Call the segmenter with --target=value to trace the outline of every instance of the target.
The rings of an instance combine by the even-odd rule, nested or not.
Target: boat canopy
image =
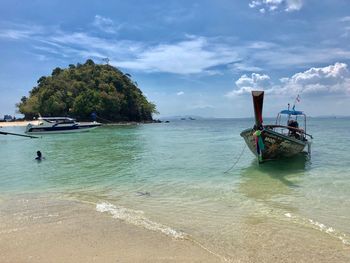
[[[41,120],[39,119],[52,120],[67,120],[65,119],[74,120],[72,118],[66,117],[40,117],[37,119]]]
[[[301,111],[289,110],[283,110],[279,113],[281,114],[294,115],[303,115],[305,114]]]

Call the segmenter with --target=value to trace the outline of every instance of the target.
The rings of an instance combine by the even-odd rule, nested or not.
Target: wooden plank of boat
[[[262,160],[269,160],[278,158],[283,157],[289,157],[297,154],[303,151],[306,145],[307,145],[307,141],[303,141],[275,132],[271,130],[263,130],[261,135],[264,143],[265,147],[264,151],[262,151]],[[254,131],[253,129],[245,129],[241,134],[249,148],[254,155],[258,156],[256,149],[256,144],[255,139],[253,135]]]

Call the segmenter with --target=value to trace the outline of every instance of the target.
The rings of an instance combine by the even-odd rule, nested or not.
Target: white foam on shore
[[[126,208],[121,206],[117,206],[107,202],[103,202],[96,205],[96,211],[103,213],[104,212],[110,213],[114,218],[124,221],[131,224],[143,227],[149,230],[156,231],[160,232],[176,239],[185,239],[197,245],[211,254],[219,258],[225,262],[231,262],[228,259],[214,252],[208,248],[192,238],[187,234],[183,232],[175,230],[169,227],[156,222],[152,221],[144,216],[144,212],[139,210],[134,210]]]
[[[289,218],[293,219],[294,222],[303,224],[307,225],[311,225],[313,228],[326,233],[332,236],[341,240],[344,245],[350,245],[350,241],[346,235],[345,234],[335,230],[333,227],[327,226],[324,224],[314,220],[310,219],[301,218],[290,213],[285,213],[284,215]]]
[[[175,230],[169,227],[153,221],[145,217],[143,211],[129,209],[121,206],[117,206],[107,202],[103,202],[96,205],[96,211],[101,212],[106,212],[111,214],[115,218],[126,222],[134,225],[141,226],[149,230],[161,232],[167,235],[177,239],[183,239],[188,236],[180,231]]]
[[[5,231],[0,231],[0,234],[7,234],[19,231],[20,230],[25,229],[23,228],[13,228],[15,229],[3,230]]]
[[[286,217],[291,218],[293,216],[289,213],[284,214]]]

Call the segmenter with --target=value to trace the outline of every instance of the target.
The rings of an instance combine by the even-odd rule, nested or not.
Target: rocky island
[[[39,114],[43,116],[68,116],[76,118],[80,120],[89,120],[93,112],[97,115],[99,121],[120,122],[153,122],[152,114],[157,112],[155,104],[148,101],[142,92],[138,87],[136,82],[132,80],[130,74],[124,73],[115,67],[107,64],[95,64],[93,60],[89,59],[83,64],[70,64],[68,68],[63,69],[58,67],[53,70],[51,76],[43,76],[38,79],[37,84],[29,93],[29,97],[23,96],[20,102],[16,105],[20,113],[24,114],[25,119],[31,119]]]

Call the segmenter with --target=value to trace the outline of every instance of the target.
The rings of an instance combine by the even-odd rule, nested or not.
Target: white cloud
[[[343,17],[339,20],[342,22],[350,22],[350,16],[346,16],[344,17]]]
[[[273,48],[277,46],[275,43],[263,41],[254,41],[256,42],[252,42],[247,45],[248,48],[255,49],[268,49]]]
[[[234,46],[228,44],[222,43],[221,39],[196,36],[187,36],[181,41],[169,43],[149,44],[144,42],[114,39],[108,39],[96,36],[88,32],[66,32],[59,29],[46,28],[43,32],[34,31],[30,31],[25,27],[20,28],[0,30],[0,37],[12,40],[27,41],[38,51],[50,53],[52,55],[66,57],[78,56],[84,58],[101,58],[108,57],[113,65],[126,69],[139,70],[147,72],[164,72],[178,74],[199,74],[203,73],[211,75],[219,73],[214,67],[226,65],[238,60],[238,55]],[[99,17],[97,21],[106,21]],[[40,43],[41,47],[37,44]]]
[[[347,64],[337,62],[336,64],[320,68],[311,68],[303,72],[297,73],[289,78],[285,78],[281,79],[282,85],[283,83],[282,91],[286,92],[293,91],[291,92],[314,93],[337,93],[348,94],[350,91],[350,73]]]
[[[252,54],[252,58],[256,61],[268,68],[273,69],[277,69],[291,67],[304,67],[314,65],[312,64],[328,63],[331,61],[350,59],[350,51],[346,49],[341,48],[327,47],[312,47],[298,46],[296,45],[287,47],[281,46],[275,46],[275,47],[268,49],[261,50]]]
[[[15,24],[11,24],[11,28],[5,29],[6,28],[0,29],[0,38],[10,39],[17,40],[21,39],[25,39],[44,33],[44,29],[42,27],[35,25],[29,25]]]
[[[303,5],[303,0],[254,0],[249,3],[249,7],[252,8],[258,8],[260,13],[264,13],[267,11],[273,12],[274,11],[281,9],[287,12],[297,11],[301,9]]]
[[[216,75],[224,73],[223,68],[232,70],[236,72],[261,72],[262,68],[272,70],[278,70],[282,68],[309,67],[315,64],[327,63],[333,61],[350,59],[350,50],[346,47],[331,47],[321,43],[316,46],[294,45],[283,45],[272,42],[256,41],[240,42],[236,39],[221,37],[207,37],[186,35],[182,40],[164,43],[151,43],[115,38],[106,38],[88,31],[82,32],[67,32],[56,27],[30,26],[12,24],[7,28],[3,26],[0,30],[0,38],[10,41],[23,41],[29,48],[34,48],[37,55],[44,55],[48,58],[78,59],[83,60],[88,58],[99,59],[108,57],[112,65],[129,70],[137,70],[145,72],[164,72],[183,75],[194,74]]]
[[[111,34],[115,33],[119,30],[120,30],[122,26],[120,25],[116,26],[112,19],[98,15],[96,15],[94,19],[93,25],[100,30],[107,33],[111,33]]]
[[[213,105],[205,103],[206,102],[198,102],[200,103],[196,103],[190,106],[189,109],[199,110],[208,109],[215,109],[215,107]]]
[[[245,74],[240,77],[235,83],[235,84],[237,88],[230,92],[225,95],[228,97],[232,97],[238,95],[244,94],[245,93],[249,93],[253,90],[263,90],[268,88],[271,86],[270,77],[265,74],[253,73],[249,76]]]
[[[341,23],[341,25],[340,25],[343,29],[343,33],[341,35],[342,38],[346,38],[349,37],[350,33],[350,28],[349,24],[350,20],[350,16],[345,16],[347,17],[343,17],[340,19],[339,20]]]
[[[178,91],[176,95],[179,96],[184,95],[184,92],[183,91],[179,91],[179,93]]]
[[[134,59],[116,62],[121,67],[142,70],[150,72],[164,72],[180,74],[193,74],[211,72],[210,68],[217,66],[230,64],[233,61],[237,60],[238,56],[233,47],[218,43],[210,39],[203,37],[193,37],[176,43],[166,44],[161,44],[149,47],[137,54]]]
[[[269,75],[261,75],[253,72],[250,77],[246,75],[242,75],[235,83],[236,88],[225,95],[228,97],[232,97],[248,93],[252,90],[264,90],[269,93],[282,95],[299,94],[318,94],[316,95],[325,94],[339,94],[350,95],[350,73],[347,64],[338,62],[333,65],[319,68],[314,67],[302,72],[297,73],[290,77],[282,78],[277,85],[271,83]]]
[[[263,70],[262,68],[255,66],[245,62],[236,62],[238,63],[233,63],[228,66],[228,68],[232,70],[234,72],[243,72],[241,71],[250,72],[259,72]]]
[[[301,9],[303,5],[303,4],[302,0],[287,0],[287,5],[285,10],[288,12],[297,11]]]

